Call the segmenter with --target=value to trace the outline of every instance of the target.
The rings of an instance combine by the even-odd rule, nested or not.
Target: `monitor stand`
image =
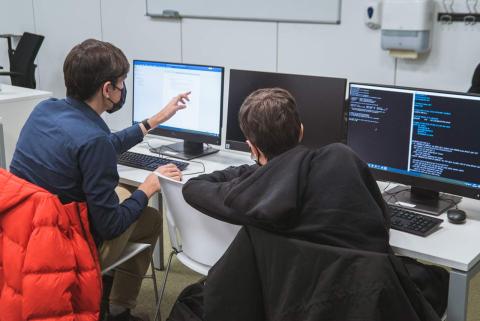
[[[461,197],[450,195],[416,187],[398,186],[383,193],[383,197],[389,205],[399,206],[408,209],[421,212],[432,215],[439,215],[448,209],[456,205],[461,201]]]
[[[156,148],[151,148],[150,150],[155,153],[162,154],[168,156],[185,160],[190,160],[195,158],[204,156],[218,152],[220,150],[209,147],[204,147],[203,143],[185,141],[183,142],[166,145],[161,146]]]

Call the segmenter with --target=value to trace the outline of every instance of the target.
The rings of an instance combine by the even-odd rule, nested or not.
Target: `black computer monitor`
[[[318,148],[334,142],[341,142],[344,137],[344,123],[346,80],[347,79],[288,74],[256,71],[236,70],[231,69],[230,74],[226,140],[225,148],[234,150],[249,151],[248,146],[245,142],[245,138],[239,126],[238,113],[243,102],[248,95],[257,89],[277,87],[288,90],[295,98],[297,103],[297,109],[304,127],[304,136],[302,144],[311,148]]]
[[[190,100],[187,104],[187,108],[176,113],[173,117],[152,130],[150,134],[181,139],[185,142],[162,146],[162,153],[184,159],[189,159],[213,153],[219,150],[204,146],[204,143],[217,145],[221,144],[222,113],[224,67],[138,60],[134,60],[133,65],[133,123],[137,123],[155,114],[175,96],[182,92],[191,91]]]
[[[477,199],[480,199],[480,97],[468,94],[418,89],[351,83],[350,88],[347,144],[368,164],[377,179],[395,182],[411,186],[411,190],[401,186],[386,195],[386,200],[397,205],[409,207],[432,214],[438,214],[456,204],[461,198],[450,195],[439,195],[439,191]]]

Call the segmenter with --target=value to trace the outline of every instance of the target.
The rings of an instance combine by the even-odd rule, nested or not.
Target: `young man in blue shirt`
[[[62,203],[77,202],[87,202],[91,232],[98,246],[102,266],[107,266],[118,258],[128,241],[151,243],[153,248],[160,232],[161,213],[147,206],[149,198],[161,189],[156,174],[151,173],[133,193],[124,193],[121,203],[115,189],[119,182],[116,157],[142,141],[148,130],[169,119],[178,111],[185,108],[189,93],[182,93],[175,97],[158,113],[140,123],[112,134],[100,115],[104,112],[114,113],[123,106],[126,96],[125,79],[129,70],[129,63],[122,51],[111,44],[93,39],[89,39],[74,47],[67,56],[63,67],[67,98],[63,99],[49,99],[37,105],[22,129],[10,167],[12,173],[57,195]],[[134,308],[142,279],[125,273],[116,273],[110,297],[111,313],[110,320],[141,320],[130,315],[130,309]],[[151,254],[146,251],[127,262],[121,267],[135,275],[144,275],[148,268]],[[158,172],[176,179],[181,179],[181,173],[174,164],[158,167]]]

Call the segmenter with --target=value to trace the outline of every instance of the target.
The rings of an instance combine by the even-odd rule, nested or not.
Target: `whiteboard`
[[[288,22],[319,23],[325,23],[340,24],[341,0],[244,0],[238,1],[226,0],[146,0],[146,9],[147,15],[152,17],[191,18],[223,19],[234,20],[271,21]]]

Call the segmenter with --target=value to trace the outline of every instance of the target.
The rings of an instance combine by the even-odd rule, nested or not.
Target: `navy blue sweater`
[[[12,173],[57,195],[64,204],[74,201],[86,201],[88,206],[91,231],[97,244],[104,240],[113,239],[126,230],[139,216],[142,210],[148,204],[148,199],[143,191],[137,190],[121,204],[114,190],[119,180],[117,169],[117,155],[127,150],[142,141],[143,135],[141,128],[136,125],[115,133],[111,132],[101,117],[85,103],[71,98],[64,99],[49,99],[37,105],[22,129],[10,167]]]

